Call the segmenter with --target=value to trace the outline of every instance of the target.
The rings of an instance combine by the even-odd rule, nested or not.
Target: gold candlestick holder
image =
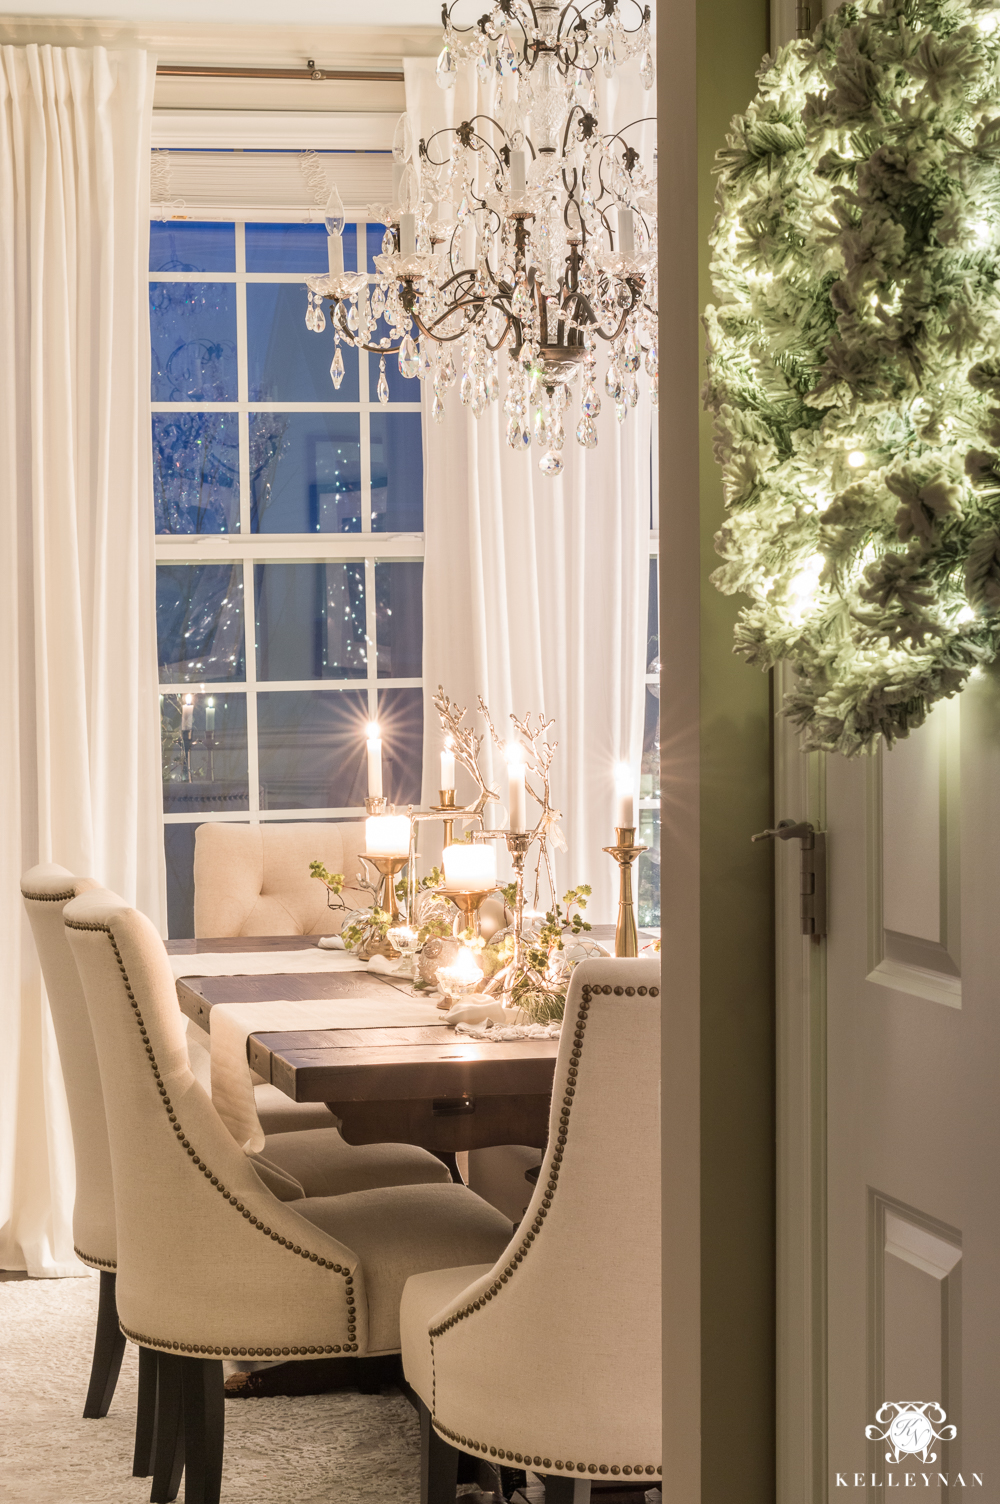
[[[620,885],[619,908],[615,939],[615,957],[636,957],[639,952],[632,888],[632,867],[638,856],[648,847],[635,841],[636,827],[616,827],[617,844],[603,849],[617,861],[620,871]]]
[[[402,916],[396,896],[395,887],[395,876],[406,866],[408,859],[407,855],[398,855],[394,856],[362,854],[360,860],[375,869],[379,876],[375,901],[378,908],[388,914],[390,925],[398,924]]]
[[[447,812],[456,810],[456,797],[454,788],[445,790],[439,790],[439,805],[432,807],[433,813],[445,816],[443,823],[443,848],[453,843],[453,833],[454,819],[447,817]]]
[[[481,936],[479,910],[482,904],[493,890],[492,889],[480,891],[441,889],[441,893],[457,907],[465,919],[465,928],[471,929],[476,937]]]

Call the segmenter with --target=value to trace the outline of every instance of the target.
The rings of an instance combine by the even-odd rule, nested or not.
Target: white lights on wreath
[[[386,360],[395,356],[401,375],[431,383],[433,418],[443,420],[445,393],[454,385],[477,419],[500,397],[499,354],[506,354],[506,442],[516,453],[541,447],[540,470],[549,478],[561,474],[568,428],[584,450],[598,445],[597,417],[606,403],[623,423],[638,400],[640,373],[644,371],[656,402],[658,371],[656,335],[656,183],[651,164],[644,164],[634,142],[643,120],[628,121],[617,131],[601,131],[596,81],[634,62],[648,91],[654,79],[649,7],[632,0],[595,0],[568,8],[542,0],[501,0],[466,28],[457,25],[453,14],[466,0],[445,6],[444,45],[437,64],[437,82],[447,91],[462,68],[475,68],[481,86],[494,85],[493,110],[416,142],[408,115],[401,116],[394,138],[392,203],[369,206],[369,218],[387,224],[373,278],[343,269],[344,208],[335,188],[326,209],[330,271],[308,278],[307,327],[320,334],[327,326],[327,302],[335,340],[330,376],[338,389],[344,377],[343,343],[379,356],[378,400],[389,402]]]

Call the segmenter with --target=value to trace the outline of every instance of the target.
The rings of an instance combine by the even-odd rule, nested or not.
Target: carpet
[[[146,1504],[151,1480],[131,1477],[137,1375],[137,1348],[129,1342],[109,1415],[103,1420],[82,1420],[96,1322],[98,1277],[0,1282],[0,1497],[4,1504]],[[295,1398],[270,1398],[227,1402],[222,1504],[411,1504],[419,1498],[419,1430],[415,1412],[400,1393],[390,1390],[376,1397],[343,1391]]]

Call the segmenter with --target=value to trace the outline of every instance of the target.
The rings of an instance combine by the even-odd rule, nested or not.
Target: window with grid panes
[[[418,380],[401,378],[394,356],[386,359],[390,403],[377,401],[378,358],[342,347],[347,372],[338,391],[331,382],[332,329],[319,336],[306,329],[304,274],[326,270],[326,234],[323,225],[153,222],[150,252],[153,447],[164,813],[171,937],[192,935],[194,830],[204,821],[329,820],[361,818],[366,787],[365,727],[377,718],[383,735],[385,792],[397,804],[420,801],[422,743],[422,446]],[[344,232],[345,268],[373,270],[385,227],[361,222]]]
[[[640,772],[638,840],[649,849],[639,858],[637,874],[637,900],[638,924],[657,928],[660,924],[660,767],[658,546],[655,533],[652,537],[649,568],[646,657],[644,737]]]

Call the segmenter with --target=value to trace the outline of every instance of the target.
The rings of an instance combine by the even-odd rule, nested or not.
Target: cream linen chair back
[[[367,1339],[367,1305],[357,1255],[268,1192],[191,1072],[171,968],[162,941],[150,921],[111,892],[98,889],[67,903],[63,916],[88,1005],[104,1089],[117,1209],[119,1268],[116,1300],[123,1332],[140,1346],[208,1358],[364,1352]]]
[[[463,1274],[459,1269],[411,1279],[404,1295],[401,1321],[407,1378],[428,1405],[436,1432],[459,1449],[555,1475],[627,1481],[659,1478],[661,1465],[659,1064],[660,978],[658,959],[603,960],[581,963],[572,975],[555,1073],[548,1145],[527,1214],[502,1258],[487,1272],[470,1271],[460,1293],[444,1288]],[[436,1280],[443,1304],[432,1305]]]
[[[369,906],[372,896],[354,886],[365,844],[365,822],[361,820],[335,823],[306,822],[247,825],[214,822],[201,825],[196,831],[194,866],[194,920],[196,937],[261,936],[339,933],[344,911],[329,910],[324,886],[309,875],[310,862],[319,859],[330,872],[344,872],[346,883],[343,896],[349,909]]]
[[[98,885],[90,878],[78,879],[61,865],[45,864],[33,867],[21,878],[21,890],[47,991],[64,1079],[73,1138],[76,1172],[76,1195],[73,1220],[75,1252],[84,1262],[99,1269],[114,1270],[117,1262],[115,1211],[108,1133],[98,1064],[85,997],[63,925],[64,904]]]

